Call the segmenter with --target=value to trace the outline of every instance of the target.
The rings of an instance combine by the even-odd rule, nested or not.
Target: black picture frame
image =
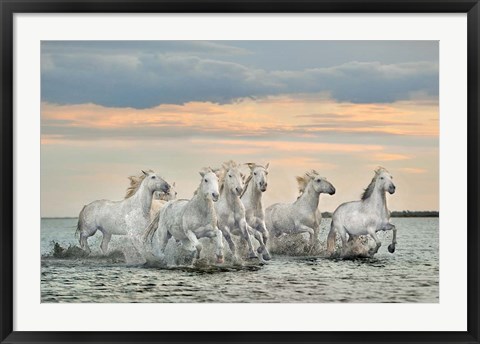
[[[478,196],[480,192],[478,180],[479,176],[479,106],[480,88],[479,59],[480,5],[478,0],[408,0],[400,1],[370,0],[366,1],[340,0],[257,0],[234,0],[230,1],[204,0],[193,1],[171,0],[126,0],[120,1],[98,0],[35,0],[27,1],[0,0],[1,18],[1,120],[1,140],[0,223],[0,339],[2,343],[61,343],[66,342],[114,343],[177,343],[202,342],[269,343],[276,342],[289,343],[321,342],[342,343],[374,342],[419,343],[479,343],[479,219]],[[373,13],[467,13],[468,41],[468,230],[468,312],[467,316],[468,328],[466,332],[256,332],[96,332],[31,332],[13,331],[13,233],[14,229],[13,216],[13,182],[15,175],[13,168],[14,151],[13,140],[13,33],[13,18],[16,13],[143,13],[148,12],[173,13]]]

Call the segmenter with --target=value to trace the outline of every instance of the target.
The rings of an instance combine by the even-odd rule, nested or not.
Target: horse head
[[[169,201],[177,199],[177,192],[175,189],[175,181],[170,187],[169,191],[165,192],[161,191],[156,191],[154,194],[154,199],[158,200]]]
[[[219,183],[218,170],[207,169],[199,172],[202,178],[199,190],[206,198],[210,199],[215,202],[218,200],[219,194]]]
[[[375,170],[376,178],[376,186],[382,190],[391,194],[395,193],[396,187],[392,180],[393,178],[391,174],[384,168],[380,167]]]
[[[143,175],[144,173],[144,178],[142,182],[143,183],[145,183],[145,187],[150,191],[153,193],[156,191],[160,191],[166,193],[168,193],[170,189],[170,185],[160,176],[154,172],[150,171],[146,172],[142,170]]]
[[[313,170],[309,172],[306,173],[306,177],[310,179],[307,184],[312,183],[314,190],[318,193],[327,193],[331,195],[335,194],[336,190],[334,186],[324,177],[319,176],[317,171]]]
[[[268,184],[268,179],[267,181],[269,163],[267,163],[265,167],[258,165],[254,163],[247,163],[247,164],[251,171],[251,175],[256,187],[262,192],[266,192]]]
[[[244,181],[238,165],[232,161],[227,162],[222,165],[223,176],[223,180],[222,184],[221,189],[226,188],[226,190],[230,191],[239,196],[242,194],[244,187]]]

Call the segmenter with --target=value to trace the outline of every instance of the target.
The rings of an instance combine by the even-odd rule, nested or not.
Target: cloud
[[[42,100],[53,103],[68,104],[93,103],[109,107],[149,108],[161,104],[182,104],[196,101],[201,102],[230,103],[239,98],[252,97],[264,97],[270,95],[326,92],[338,100],[358,103],[379,102],[391,102],[401,99],[407,99],[418,93],[438,97],[438,63],[434,61],[383,63],[375,61],[352,61],[333,66],[316,68],[295,66],[291,69],[271,70],[247,61],[240,63],[231,56],[261,53],[219,43],[211,42],[167,42],[155,43],[127,42],[125,49],[119,43],[102,46],[84,43],[60,42],[52,42],[42,47]]]
[[[221,104],[198,102],[193,102],[182,105],[166,104],[147,109],[121,108],[105,107],[93,104],[65,105],[42,103],[42,136],[45,144],[53,144],[68,140],[103,140],[111,138],[120,138],[126,140],[155,140],[161,137],[180,138],[186,139],[199,138],[262,140],[281,140],[285,137],[298,142],[317,140],[322,142],[341,143],[354,142],[368,144],[380,142],[384,144],[417,145],[438,145],[438,107],[428,101],[405,101],[388,104],[365,104],[339,103],[327,98],[304,97],[300,95],[295,97],[287,96],[270,97],[254,100],[247,98],[231,104]],[[437,117],[437,124],[430,120]]]
[[[381,153],[377,153],[373,155],[374,160],[381,162],[387,162],[401,160],[406,160],[411,159],[411,156],[403,154],[382,153]]]
[[[413,174],[423,174],[427,173],[427,170],[423,168],[405,167],[404,168],[400,168],[401,171],[406,173]]]

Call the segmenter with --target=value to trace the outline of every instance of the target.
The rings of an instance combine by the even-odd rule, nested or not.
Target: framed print
[[[1,342],[367,342],[478,342],[478,83],[478,1],[378,2],[174,2],[30,2],[2,1],[2,121]]]

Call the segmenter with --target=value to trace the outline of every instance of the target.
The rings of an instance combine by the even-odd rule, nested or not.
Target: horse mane
[[[139,176],[129,176],[128,178],[130,181],[130,185],[127,189],[126,194],[124,198],[126,199],[132,197],[136,192],[139,188],[144,179],[145,179],[146,175],[142,172]],[[150,173],[154,173],[154,171],[150,169],[144,172]]]
[[[361,200],[365,200],[369,198],[372,194],[375,186],[376,181],[378,177],[381,172],[389,172],[383,167],[379,166],[374,170],[375,174],[370,183],[364,191],[361,197]]]
[[[240,196],[240,198],[244,195],[249,185],[249,184],[253,177],[253,175],[251,172],[250,174],[245,181],[244,186],[244,188]]]
[[[316,170],[312,170],[308,172],[305,172],[303,176],[297,176],[296,179],[298,184],[298,188],[300,195],[303,194],[311,178],[319,175],[317,171]]]

